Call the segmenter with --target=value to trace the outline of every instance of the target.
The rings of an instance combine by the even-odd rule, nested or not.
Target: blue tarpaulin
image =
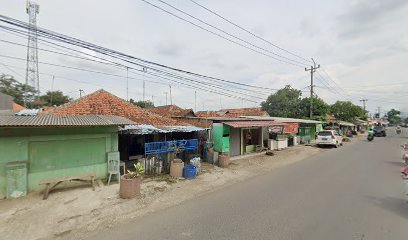
[[[179,152],[187,150],[197,150],[198,148],[198,139],[191,139],[189,140],[177,140],[171,141],[157,142],[145,143],[145,153],[146,155],[153,154],[157,154],[173,152]]]

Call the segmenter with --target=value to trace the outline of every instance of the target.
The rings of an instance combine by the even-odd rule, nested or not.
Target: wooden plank
[[[58,178],[51,179],[47,179],[41,180],[39,184],[44,184],[53,183],[61,181],[67,181],[77,179],[85,179],[89,178],[90,181],[92,177],[95,177],[95,174],[93,173],[89,173],[87,174],[75,176],[69,176]]]

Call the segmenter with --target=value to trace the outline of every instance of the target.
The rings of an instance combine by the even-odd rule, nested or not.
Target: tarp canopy
[[[223,122],[223,124],[236,128],[255,127],[261,127],[278,126],[283,126],[286,124],[274,121],[232,121],[230,122]]]
[[[120,128],[121,133],[140,135],[154,134],[159,133],[182,132],[189,132],[204,131],[207,129],[193,126],[169,126],[157,127],[150,125],[129,125],[122,128]]]

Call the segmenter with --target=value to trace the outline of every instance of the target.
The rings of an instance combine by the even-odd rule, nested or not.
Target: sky
[[[127,0],[110,1],[106,0],[79,0],[63,1],[37,0],[40,10],[37,20],[38,26],[122,52],[136,57],[185,70],[225,80],[272,89],[279,89],[287,85],[303,90],[303,97],[309,96],[310,72],[305,71],[305,67],[310,68],[312,57],[320,67],[314,75],[315,93],[329,103],[337,101],[351,101],[355,104],[362,105],[361,99],[367,99],[367,110],[374,114],[379,108],[382,114],[394,107],[408,116],[408,67],[408,2],[404,0],[381,0],[280,1],[256,0],[252,1],[194,0],[270,43],[263,41],[227,22],[188,0]],[[79,98],[79,88],[87,94],[102,88],[124,99],[130,98],[138,100],[143,99],[143,80],[145,80],[145,99],[152,100],[157,105],[162,105],[170,103],[170,83],[172,92],[171,102],[184,108],[192,108],[196,110],[215,110],[223,108],[255,107],[273,91],[254,91],[243,100],[192,88],[197,84],[186,85],[152,78],[146,74],[139,74],[101,64],[46,52],[39,50],[39,61],[112,74],[117,76],[112,76],[41,64],[39,65],[41,93],[50,90],[61,90],[73,98]],[[10,56],[25,59],[27,48],[0,41],[0,72],[12,75],[21,82],[25,81],[25,61],[1,56]],[[146,3],[147,1],[201,26],[210,28],[205,22],[245,41],[244,46],[256,47],[257,53],[181,20]],[[0,14],[28,22],[24,0],[0,0]],[[0,30],[0,39],[25,45],[27,40]],[[199,22],[169,7],[166,2],[203,21]],[[286,59],[296,60],[298,66],[285,63]],[[80,50],[91,55],[98,55],[93,52]],[[39,48],[50,49],[40,43]],[[231,86],[222,86],[232,91]],[[217,29],[211,30],[222,35]],[[268,51],[266,55],[258,52]]]

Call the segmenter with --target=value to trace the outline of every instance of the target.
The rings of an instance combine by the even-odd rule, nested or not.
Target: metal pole
[[[127,80],[126,83],[126,94],[127,98],[126,98],[128,102],[129,100],[129,94],[127,93],[129,93],[128,89],[129,91],[128,86],[129,88],[128,83],[128,79],[129,81],[128,76],[128,69],[130,68],[126,67],[127,74],[126,79]]]
[[[169,87],[170,92],[169,90],[170,94],[170,103],[172,106],[172,89],[170,84]],[[167,106],[167,103],[166,104]]]
[[[53,99],[53,88],[55,76],[53,74],[52,79],[51,90],[51,92],[50,96],[51,94],[50,99],[50,104],[52,107]]]

